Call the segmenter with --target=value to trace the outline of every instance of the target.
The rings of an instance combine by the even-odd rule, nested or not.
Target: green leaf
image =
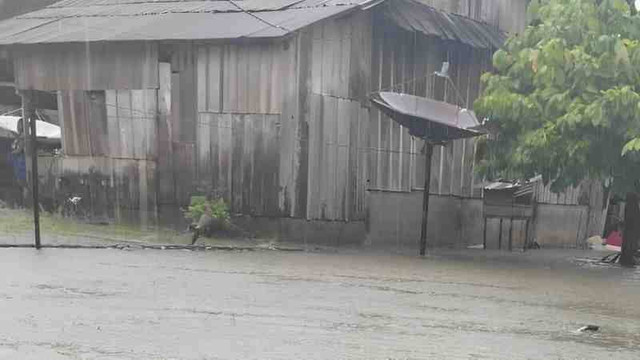
[[[480,117],[490,117],[492,126],[496,133],[487,144],[485,157],[482,161],[482,168],[486,175],[510,178],[535,174],[543,175],[544,179],[560,186],[577,183],[584,177],[609,177],[612,171],[622,174],[615,179],[621,184],[632,182],[631,177],[639,175],[627,169],[640,169],[640,154],[629,155],[640,151],[640,72],[640,16],[631,16],[625,0],[533,0],[528,7],[528,27],[518,35],[512,35],[503,49],[493,56],[495,72],[483,76],[483,94],[476,100],[474,109]]]
[[[640,151],[640,138],[635,138],[625,144],[622,150],[622,156],[623,156],[630,152],[635,152]]]
[[[501,49],[496,52],[493,57],[493,64],[495,68],[499,71],[505,71],[512,63],[512,59],[509,54],[505,51]]]

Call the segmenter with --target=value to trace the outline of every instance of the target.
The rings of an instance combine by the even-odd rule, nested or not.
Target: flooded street
[[[29,249],[3,249],[0,253],[0,270],[3,274],[0,286],[0,359],[429,359],[640,359],[640,278],[637,271],[593,266],[577,262],[567,264],[561,259],[544,262],[526,255],[506,255],[432,256],[427,259],[386,255],[327,254],[267,251],[225,252],[87,250]],[[596,333],[579,333],[574,330],[590,323],[601,327]]]

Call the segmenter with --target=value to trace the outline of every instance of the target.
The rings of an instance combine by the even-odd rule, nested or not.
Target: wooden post
[[[420,256],[424,256],[426,254],[427,238],[428,213],[429,205],[430,182],[431,174],[431,166],[433,150],[433,144],[427,142],[425,152],[425,179],[423,197],[423,205],[422,222],[420,244]]]
[[[508,249],[510,251],[512,251],[512,242],[513,224],[513,218],[510,218],[509,238]]]
[[[24,133],[27,140],[28,138],[28,146],[31,162],[31,172],[29,180],[31,182],[32,192],[32,202],[34,222],[35,246],[36,249],[40,249],[41,245],[40,232],[39,209],[39,197],[38,164],[38,148],[36,132],[36,119],[33,95],[33,91],[22,91],[21,94],[23,105],[23,122],[26,128],[26,121],[29,125],[29,134]]]

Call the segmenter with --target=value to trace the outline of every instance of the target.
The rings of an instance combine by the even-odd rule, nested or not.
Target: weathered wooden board
[[[199,188],[208,191],[213,188],[213,169],[211,129],[213,125],[210,113],[199,113],[197,136],[197,179]]]
[[[98,99],[92,101],[88,93],[81,91],[58,91],[60,120],[63,137],[63,150],[65,154],[72,155],[102,155],[102,139],[107,136],[104,127],[106,120],[104,101],[104,94]],[[91,145],[95,142],[95,148]]]
[[[109,156],[117,158],[144,159],[154,159],[158,156],[157,147],[157,127],[158,115],[157,90],[107,90],[105,94],[105,99],[107,118],[107,126],[108,132],[107,137],[110,151]]]
[[[280,156],[279,155],[278,115],[258,114],[234,114],[200,113],[198,145],[197,183],[201,185],[201,191],[216,196],[220,196],[230,203],[233,212],[261,216],[279,216],[280,212],[278,197],[281,190],[278,182]]]
[[[90,152],[92,156],[106,156],[109,152],[107,117],[105,93],[100,91],[96,91],[94,92],[90,92],[87,97],[87,118],[89,130],[89,134]]]
[[[157,144],[158,200],[160,204],[172,204],[175,200],[175,182],[173,168],[173,153],[172,149],[173,135],[173,130],[171,114],[171,107],[172,103],[171,98],[171,65],[168,63],[159,63],[159,86],[157,98],[158,100]]]
[[[12,51],[14,63],[16,88],[21,89],[31,89],[48,91],[57,90],[85,90],[156,89],[158,85],[158,74],[157,45],[152,42],[136,43],[132,42],[120,43],[97,42],[82,44],[66,44],[22,46],[16,48]]]
[[[295,76],[295,63],[291,61],[296,56],[296,47],[292,39],[248,44],[202,45],[197,50],[197,109],[201,112],[222,112],[244,114],[275,114],[282,113],[288,87],[295,86],[291,81]]]

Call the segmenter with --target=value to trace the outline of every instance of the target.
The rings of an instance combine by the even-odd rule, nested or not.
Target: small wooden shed
[[[503,239],[503,224],[504,220],[509,220],[509,229],[506,247],[510,252],[513,248],[513,225],[514,221],[520,221],[525,222],[525,234],[523,247],[526,248],[529,240],[529,228],[535,215],[534,183],[515,183],[498,181],[490,184],[484,187],[483,206],[484,232],[483,230],[483,247],[487,250],[487,225],[488,219],[499,219],[499,227],[497,249],[502,250],[505,246]]]

